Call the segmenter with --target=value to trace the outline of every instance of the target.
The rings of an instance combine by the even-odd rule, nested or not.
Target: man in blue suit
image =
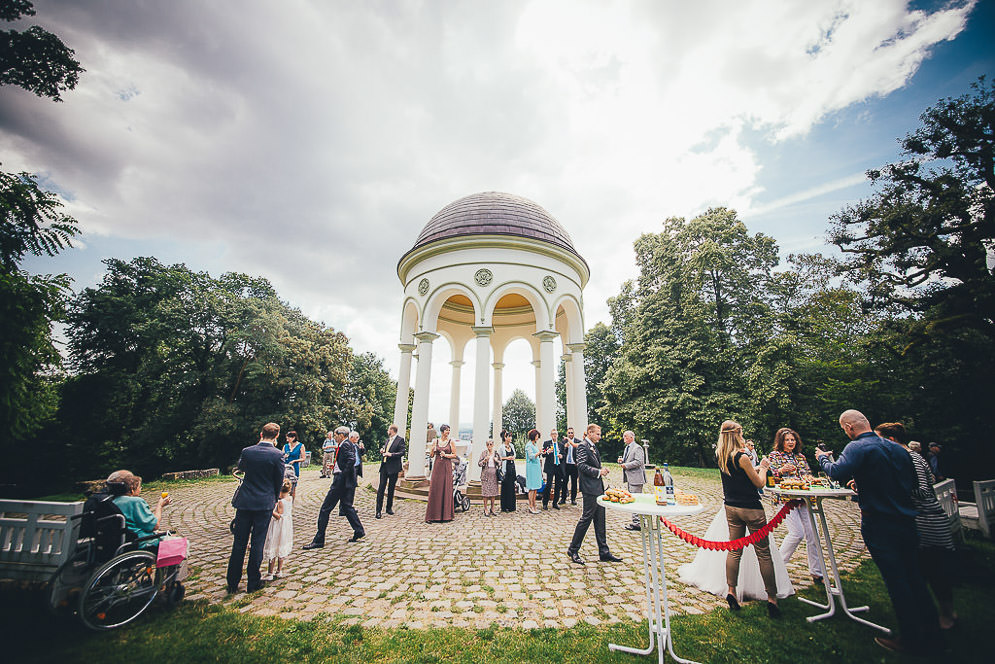
[[[237,509],[234,524],[234,539],[227,570],[227,586],[229,594],[237,592],[246,551],[251,536],[251,546],[247,568],[248,592],[254,592],[262,587],[260,568],[265,541],[271,516],[283,484],[285,468],[282,451],[275,448],[280,431],[280,425],[268,422],[262,429],[259,443],[243,449],[237,467],[245,473],[242,483],[232,500],[232,505]]]

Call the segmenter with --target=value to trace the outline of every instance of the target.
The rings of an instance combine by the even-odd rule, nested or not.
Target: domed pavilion
[[[579,434],[587,425],[586,385],[583,357],[584,347],[583,290],[590,277],[589,269],[562,225],[540,205],[521,197],[501,192],[483,192],[464,197],[445,206],[425,225],[413,246],[398,261],[397,272],[404,289],[400,342],[401,359],[394,419],[402,433],[405,429],[413,352],[418,351],[406,480],[416,482],[425,477],[425,454],[430,384],[441,377],[431,376],[433,345],[442,337],[452,348],[450,423],[458,427],[461,394],[473,394],[473,426],[469,470],[471,479],[479,479],[480,470],[476,462],[489,437],[497,438],[502,426],[502,375],[504,351],[511,342],[521,337],[531,345],[536,384],[536,427],[546,438],[556,422],[554,342],[561,342],[566,363],[567,420]],[[460,379],[467,342],[477,338],[473,392],[461,389]]]

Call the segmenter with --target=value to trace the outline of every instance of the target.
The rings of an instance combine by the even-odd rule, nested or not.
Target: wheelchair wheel
[[[64,563],[57,570],[49,581],[46,589],[48,606],[53,613],[61,615],[73,612],[78,605],[80,594],[89,576],[91,569],[88,558],[89,551],[83,548],[78,550]]]
[[[100,567],[85,586],[80,601],[79,615],[88,628],[96,630],[109,630],[129,623],[142,613],[157,596],[159,588],[156,576],[156,557],[149,551],[132,551],[120,555]]]

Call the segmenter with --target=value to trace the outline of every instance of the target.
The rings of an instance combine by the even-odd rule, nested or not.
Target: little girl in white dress
[[[290,495],[292,487],[290,480],[285,480],[281,490],[280,497],[275,506],[263,549],[263,558],[268,561],[268,572],[261,580],[270,581],[281,577],[284,561],[293,548],[293,524],[292,517],[293,501]],[[274,564],[277,568],[274,574]]]

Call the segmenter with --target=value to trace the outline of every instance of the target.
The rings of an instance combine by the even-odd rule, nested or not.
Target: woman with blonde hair
[[[768,538],[751,547],[729,553],[699,549],[692,563],[682,565],[678,571],[680,581],[721,597],[725,596],[731,610],[738,610],[743,599],[767,599],[769,616],[778,617],[777,598],[786,597],[794,593],[785,565],[779,556],[771,556]],[[756,489],[764,484],[747,455],[740,425],[730,419],[721,425],[716,455],[721,474],[725,499],[703,538],[712,541],[729,541],[743,536],[747,527],[752,532],[762,527],[767,521]],[[763,459],[758,467],[764,474],[769,467],[768,459]]]

